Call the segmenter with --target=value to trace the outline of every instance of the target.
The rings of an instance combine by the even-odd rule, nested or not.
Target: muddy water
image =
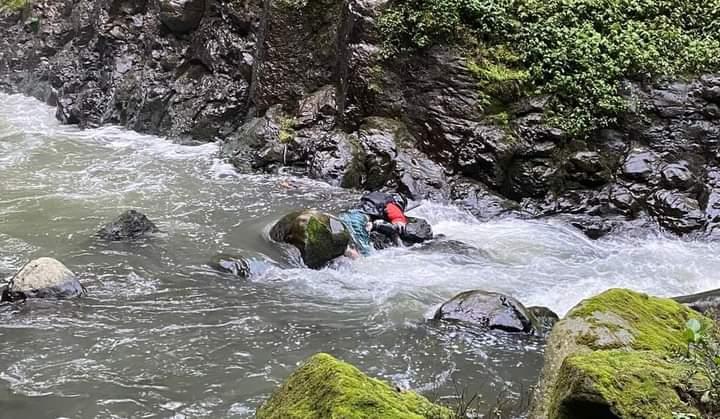
[[[308,206],[336,212],[357,199],[357,195],[316,182],[285,176],[239,175],[217,157],[217,145],[185,146],[111,127],[84,131],[56,123],[53,110],[29,98],[0,95],[0,278],[7,278],[32,257],[56,256],[79,275],[90,295],[82,300],[33,302],[20,307],[0,307],[0,417],[160,417],[251,417],[257,405],[307,356],[323,350],[353,363],[366,372],[434,397],[448,398],[460,391],[478,395],[484,405],[492,405],[499,396],[518,399],[535,380],[541,364],[542,342],[534,338],[474,334],[424,320],[439,303],[460,291],[477,288],[511,293],[529,305],[546,305],[562,314],[583,298],[616,285],[663,295],[688,293],[719,287],[720,245],[653,236],[634,238],[613,237],[593,243],[561,223],[508,220],[480,223],[455,208],[427,203],[413,212],[432,221],[436,231],[484,250],[473,256],[405,249],[382,251],[362,260],[319,271],[308,270],[265,238],[268,226],[290,209]],[[101,225],[130,207],[142,210],[163,230],[151,239],[127,243],[103,243],[92,236]],[[252,259],[253,276],[246,281],[215,272],[206,265],[214,253],[240,254]]]

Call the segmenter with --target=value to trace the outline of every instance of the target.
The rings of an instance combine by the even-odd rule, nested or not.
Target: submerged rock
[[[270,231],[270,236],[274,241],[290,244],[299,249],[304,262],[310,268],[317,269],[323,266],[333,259],[344,254],[350,240],[350,234],[342,222],[334,217],[314,210],[302,210],[288,214],[277,222]]]
[[[55,258],[42,257],[31,261],[27,264],[13,277],[8,285],[3,288],[0,301],[16,301],[28,298],[70,298],[82,295],[85,291],[73,272]]]
[[[688,349],[684,334],[688,319],[696,319],[709,326],[710,320],[672,300],[652,297],[624,289],[611,289],[597,296],[583,301],[569,312],[565,318],[555,325],[548,340],[540,383],[534,395],[531,417],[568,419],[573,418],[671,418],[674,411],[690,415],[698,415],[697,409],[687,403],[688,397],[679,390],[687,387],[687,366],[682,364],[676,355]]]
[[[228,273],[241,278],[247,278],[250,274],[250,268],[248,262],[243,257],[226,254],[219,254],[212,257],[210,264],[211,267],[221,272]]]
[[[135,210],[128,210],[122,214],[112,222],[108,224],[98,231],[99,237],[106,240],[116,241],[139,238],[151,233],[159,231],[156,225],[143,214]]]
[[[434,320],[457,321],[485,328],[503,330],[509,332],[522,332],[531,333],[539,328],[537,321],[532,314],[519,301],[512,297],[498,293],[478,290],[462,292],[442,305],[436,312],[434,316]]]
[[[423,397],[411,391],[399,391],[382,381],[368,377],[353,366],[338,360],[327,354],[321,353],[315,355],[308,360],[287,379],[284,385],[274,392],[270,399],[258,409],[256,415],[257,419],[350,418],[417,419],[449,419],[453,417],[449,409],[433,404]]]

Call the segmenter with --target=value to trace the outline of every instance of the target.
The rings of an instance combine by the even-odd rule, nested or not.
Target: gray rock
[[[539,306],[530,306],[532,307],[527,307],[527,311],[531,314],[537,319],[539,326],[538,332],[544,335],[548,335],[552,329],[555,324],[560,320],[558,315],[547,307]]]
[[[634,150],[627,156],[622,167],[622,172],[623,176],[630,180],[641,181],[647,181],[655,171],[655,167],[658,160],[657,155],[650,151]]]
[[[475,290],[461,293],[442,305],[436,312],[434,316],[434,320],[457,321],[484,328],[503,330],[509,332],[519,332],[532,333],[540,328],[537,321],[532,314],[519,301],[512,297],[498,293]]]
[[[695,294],[688,295],[672,298],[676,301],[686,305],[695,310],[702,313],[708,317],[713,318],[716,322],[720,322],[720,289],[716,289]]]
[[[31,261],[27,264],[11,279],[9,283],[2,291],[1,301],[19,301],[28,298],[69,298],[83,295],[85,291],[73,272],[55,259],[46,257],[42,257]]]
[[[420,243],[433,239],[433,233],[432,228],[426,220],[420,218],[408,217],[408,221],[405,232],[401,237],[403,241],[410,243]]]
[[[219,254],[212,257],[210,264],[212,268],[225,273],[229,273],[240,278],[247,278],[251,273],[249,265],[246,259],[240,256],[225,254]]]
[[[159,17],[162,23],[168,27],[174,33],[182,34],[190,32],[198,27],[205,11],[205,0],[160,0],[160,13]]]
[[[687,233],[702,228],[705,222],[705,215],[700,206],[699,202],[687,194],[675,191],[659,190],[648,198],[648,204],[651,214],[655,216],[660,225],[673,232],[679,234]]]
[[[159,231],[156,225],[143,214],[135,210],[128,210],[120,215],[113,221],[105,226],[97,233],[100,238],[107,240],[114,241],[134,239],[140,238]]]

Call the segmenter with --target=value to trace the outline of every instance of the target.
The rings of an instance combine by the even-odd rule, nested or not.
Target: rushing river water
[[[371,374],[437,398],[461,392],[478,393],[482,402],[491,406],[499,394],[518,399],[535,380],[542,364],[542,341],[500,334],[478,335],[424,320],[438,304],[460,291],[477,288],[510,293],[528,305],[546,305],[562,314],[583,298],[617,285],[661,295],[685,294],[718,287],[720,245],[662,237],[589,239],[559,222],[532,222],[508,219],[482,223],[454,208],[428,203],[413,211],[433,223],[435,231],[485,250],[482,257],[404,249],[387,250],[358,261],[319,271],[304,269],[266,239],[268,227],[290,209],[309,206],[335,212],[357,199],[356,194],[316,182],[283,176],[239,175],[217,157],[217,145],[185,146],[111,127],[84,131],[57,123],[52,109],[26,97],[0,95],[0,278],[7,278],[31,258],[51,255],[79,274],[90,295],[72,301],[34,301],[20,307],[0,307],[0,418],[74,417],[250,417],[259,403],[306,357],[320,351],[332,353]],[[101,225],[130,207],[143,211],[163,230],[150,239],[126,243],[104,243],[92,237]],[[206,263],[220,252],[250,256],[254,274],[246,281],[212,271]]]

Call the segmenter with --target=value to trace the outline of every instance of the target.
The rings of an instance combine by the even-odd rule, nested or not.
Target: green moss
[[[0,0],[0,12],[18,12],[24,9],[29,3],[27,0]]]
[[[278,135],[279,141],[284,144],[290,143],[295,137],[295,129],[296,121],[294,118],[282,117],[280,120],[280,129]]]
[[[624,418],[672,418],[673,412],[696,414],[697,410],[683,402],[680,391],[686,370],[683,366],[667,361],[653,352],[611,350],[613,351],[599,351],[571,356],[565,359],[560,371],[549,417],[563,419],[573,417],[579,413],[577,407],[579,403],[595,404],[593,408],[597,410],[604,406],[610,409],[616,416]]]
[[[623,331],[629,332],[633,338],[630,347],[637,350],[653,350],[665,352],[680,351],[687,347],[684,336],[687,319],[695,318],[707,323],[711,321],[698,313],[670,299],[651,297],[644,294],[624,289],[611,289],[597,296],[583,301],[568,313],[567,318],[580,318],[597,327],[602,327],[612,333]],[[615,317],[619,318],[622,322],[616,322]]]
[[[448,409],[435,405],[416,393],[396,390],[384,382],[368,377],[353,366],[321,353],[313,356],[291,375],[288,379],[257,412],[256,417],[260,419],[310,419],[314,418],[333,419],[395,419],[452,418]]]

